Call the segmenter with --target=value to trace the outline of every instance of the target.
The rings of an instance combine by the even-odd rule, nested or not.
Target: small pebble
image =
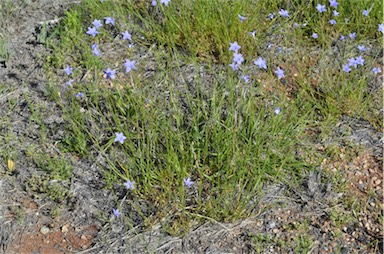
[[[66,233],[69,231],[68,226],[69,225],[64,225],[61,230],[61,232],[65,234]]]
[[[46,234],[50,232],[48,231],[50,231],[48,227],[44,226],[40,229],[40,231],[41,233],[45,235]]]

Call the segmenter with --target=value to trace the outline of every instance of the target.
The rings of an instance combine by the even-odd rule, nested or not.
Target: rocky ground
[[[0,150],[3,157],[0,163],[0,253],[158,253],[293,253],[298,246],[306,244],[304,234],[310,234],[309,253],[383,253],[383,225],[379,218],[383,216],[382,134],[367,122],[357,119],[343,118],[335,128],[334,137],[346,137],[338,140],[340,149],[338,157],[325,159],[319,172],[311,172],[296,189],[283,184],[274,184],[264,188],[265,195],[258,206],[258,213],[251,217],[231,224],[225,224],[213,221],[197,224],[189,234],[183,237],[169,236],[156,225],[150,231],[138,226],[133,229],[112,216],[105,218],[115,201],[115,194],[104,188],[101,170],[94,162],[63,153],[56,147],[64,132],[62,113],[57,105],[46,97],[46,80],[43,69],[44,56],[50,52],[38,41],[38,33],[44,20],[57,21],[71,5],[80,2],[72,0],[37,0],[33,1],[14,1],[13,11],[2,16],[0,35],[10,41],[7,50],[10,54],[0,60],[0,141]],[[74,166],[73,177],[67,182],[55,182],[50,180],[31,158],[30,153],[41,151],[67,159]],[[43,188],[56,188],[63,193],[63,199],[55,202],[40,193],[45,189],[36,189],[32,183]],[[344,190],[336,189],[327,175],[337,173],[342,175],[342,179],[348,183],[348,188]],[[349,196],[363,207],[357,214],[340,201]],[[43,141],[39,134],[42,125],[34,121],[37,108],[49,135]],[[313,145],[322,150],[333,140],[325,140]],[[10,172],[7,158],[11,153],[15,166],[14,170]],[[351,151],[350,143],[363,146],[363,150]],[[70,195],[66,196],[64,190],[69,190]]]

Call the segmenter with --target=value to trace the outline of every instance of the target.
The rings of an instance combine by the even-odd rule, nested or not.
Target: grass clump
[[[319,159],[309,163],[308,158],[319,158],[307,141],[306,129],[313,128],[320,132],[325,130],[343,114],[358,117],[372,116],[368,101],[374,99],[367,83],[375,79],[371,69],[377,65],[378,32],[376,23],[382,10],[372,7],[368,18],[362,15],[342,21],[352,7],[343,3],[338,9],[340,16],[335,25],[329,24],[332,13],[331,8],[324,14],[316,12],[318,1],[293,1],[289,5],[282,1],[274,1],[271,5],[258,1],[172,1],[168,4],[150,5],[150,1],[113,1],[86,1],[68,12],[58,31],[60,42],[51,42],[54,51],[46,63],[63,69],[68,81],[59,89],[61,102],[68,124],[68,134],[61,147],[67,151],[92,158],[104,158],[99,164],[104,169],[107,186],[111,188],[117,183],[125,185],[129,193],[151,205],[155,209],[151,219],[170,218],[167,230],[176,234],[184,231],[192,218],[209,218],[222,221],[231,221],[247,216],[255,210],[264,186],[276,181],[296,185],[302,175],[320,165]],[[364,62],[355,63],[359,53],[345,42],[339,40],[338,36],[359,33],[359,42],[366,44],[373,56],[364,55]],[[298,238],[297,243],[300,249],[308,249],[312,243],[308,238]],[[348,61],[353,70],[346,71],[345,65]],[[233,42],[239,42],[240,48],[232,48]],[[361,32],[362,23],[368,32]],[[132,205],[140,210],[139,206],[132,201]],[[115,216],[121,216],[115,209]]]

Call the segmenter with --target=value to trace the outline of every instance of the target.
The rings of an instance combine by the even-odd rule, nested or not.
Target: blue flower
[[[95,27],[88,27],[88,31],[85,33],[91,35],[93,37],[95,37],[98,33],[99,35],[99,33]]]
[[[247,18],[239,14],[238,15],[240,22],[242,22]]]
[[[316,39],[318,38],[318,34],[317,33],[313,33],[312,36],[315,40]]]
[[[122,33],[123,37],[123,40],[131,40],[131,34],[127,31],[126,31]]]
[[[105,19],[105,24],[108,24],[115,25],[115,21],[114,18],[110,17],[103,18]]]
[[[367,10],[363,10],[362,13],[364,16],[368,16],[369,15],[369,11]]]
[[[113,209],[113,214],[118,218],[122,215],[120,211],[118,210],[120,209]]]
[[[384,23],[382,23],[378,25],[378,31],[384,33]]]
[[[338,2],[335,0],[329,0],[330,6],[333,7],[337,8],[338,6]]]
[[[117,132],[115,133],[116,137],[114,140],[114,142],[120,142],[122,144],[125,142],[123,141],[127,139],[126,138],[122,132],[118,133]]]
[[[110,68],[106,68],[108,69],[103,72],[106,74],[106,78],[109,79],[113,79],[115,78],[116,70],[111,70]]]
[[[96,29],[100,28],[102,25],[101,21],[96,19],[92,22],[92,23]]]
[[[251,32],[248,32],[248,34],[249,34],[253,37],[255,37],[257,30],[255,30]]]
[[[157,5],[157,1],[156,0],[152,0],[152,6],[156,6]]]
[[[339,12],[337,10],[333,10],[333,15],[334,17],[338,17],[339,16]]]
[[[367,50],[365,49],[367,48],[363,45],[358,45],[357,47],[360,52]]]
[[[254,64],[258,66],[259,68],[263,69],[267,69],[266,60],[262,59],[264,58],[259,57],[255,62],[254,60]]]
[[[135,61],[131,61],[127,59],[126,58],[126,62],[124,64],[125,68],[126,66],[126,71],[127,73],[131,71],[132,70],[136,70],[135,63]]]
[[[189,176],[188,178],[184,178],[184,183],[189,189],[191,187],[194,182],[192,181],[191,180]]]
[[[98,45],[95,43],[91,46],[93,54],[96,56],[100,56],[101,54],[98,48]]]
[[[230,47],[229,49],[230,51],[234,51],[235,53],[239,52],[237,51],[242,47],[238,45],[237,41],[233,42],[235,43],[230,43]]]
[[[65,69],[64,68],[64,72],[68,75],[71,75],[73,72],[73,68],[72,68],[67,65]]]
[[[75,80],[71,79],[69,80],[65,83],[66,88],[67,87],[70,87],[74,81]]]
[[[357,64],[358,64],[355,58],[349,58],[348,61],[349,62],[348,65],[350,66],[354,66],[352,67],[357,68]]]
[[[355,33],[350,33],[349,36],[351,39],[355,39],[356,37],[356,33],[354,32]]]
[[[249,75],[242,75],[240,78],[244,80],[245,83],[248,83],[249,81]]]
[[[283,9],[282,8],[279,12],[279,14],[283,17],[290,17],[288,11]]]
[[[267,20],[270,20],[274,18],[275,17],[275,13],[269,13],[267,17]]]
[[[318,4],[316,8],[320,13],[325,12],[326,12],[326,6],[324,5]]]
[[[280,107],[276,107],[274,110],[274,114],[276,115],[280,114],[281,110],[281,108]]]
[[[344,72],[349,73],[351,70],[350,65],[348,64],[344,65],[343,64],[343,68],[342,66]]]
[[[233,62],[229,65],[234,71],[238,70],[239,65],[238,65],[234,62]]]
[[[233,56],[233,62],[234,62],[238,65],[240,65],[243,61],[244,63],[244,59],[241,53],[234,53]]]
[[[381,73],[381,69],[377,67],[374,67],[372,70],[373,73],[376,74]]]
[[[359,57],[356,57],[355,61],[357,65],[359,65],[363,66],[365,61],[361,55],[357,56]]]
[[[278,67],[278,69],[275,71],[274,72],[278,77],[279,81],[280,79],[285,77],[284,72],[284,70],[280,69],[280,67]]]
[[[171,1],[169,0],[160,0],[160,3],[166,5],[164,6],[168,6],[169,2]]]
[[[336,23],[337,22],[333,19],[332,19],[328,22],[332,25],[335,25]]]
[[[75,97],[80,98],[84,98],[84,93],[80,93],[82,92],[75,94]]]
[[[345,36],[341,35],[340,36],[340,41],[343,41],[345,38]]]
[[[129,189],[133,190],[134,188],[134,186],[135,182],[128,180],[124,183],[124,184],[127,189],[129,190]]]

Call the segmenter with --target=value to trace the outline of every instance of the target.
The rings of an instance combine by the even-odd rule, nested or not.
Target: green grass
[[[61,150],[96,160],[101,156],[105,162],[100,163],[108,187],[130,180],[135,182],[133,206],[150,224],[167,217],[166,231],[172,234],[182,234],[187,231],[192,219],[208,218],[219,221],[231,221],[249,216],[256,208],[250,201],[262,196],[262,187],[273,182],[283,182],[294,185],[310,170],[317,170],[322,158],[310,143],[316,138],[306,134],[306,130],[313,129],[326,136],[342,114],[367,120],[377,127],[382,127],[382,116],[378,114],[382,100],[369,90],[368,83],[372,83],[371,67],[377,67],[382,36],[377,30],[377,24],[381,22],[382,8],[373,4],[368,18],[361,14],[361,9],[370,9],[371,5],[359,2],[355,5],[345,1],[338,8],[340,15],[335,26],[329,24],[332,13],[328,5],[328,13],[320,14],[314,9],[319,1],[292,1],[289,6],[283,1],[274,1],[268,4],[264,1],[171,1],[168,7],[159,4],[156,8],[150,6],[150,1],[110,1],[104,2],[86,0],[66,13],[66,17],[56,30],[59,40],[47,39],[54,50],[47,60],[47,72],[53,74],[68,65],[74,68],[73,85],[68,88],[61,88],[65,80],[53,80],[48,89],[49,94],[62,107],[67,125],[67,135],[61,144]],[[240,51],[246,60],[242,73],[250,75],[251,83],[245,84],[229,66],[233,54],[228,50],[229,43],[235,41],[242,46]],[[344,61],[356,55],[358,43],[373,47],[363,66],[347,74],[340,70]],[[94,19],[102,19],[108,16],[116,18],[116,26],[103,25],[95,39],[85,34]],[[260,56],[267,59],[268,71],[255,70],[253,61]],[[124,74],[124,59],[135,59],[137,70]],[[121,38],[121,33],[126,30],[133,35],[134,48],[129,48]],[[117,79],[105,80],[102,72],[108,67],[118,70]],[[312,244],[309,238],[296,238],[299,250],[308,250]],[[150,216],[139,209],[138,198],[154,208]],[[353,32],[358,34],[355,41],[337,41],[340,36]],[[286,71],[286,79],[278,80],[273,71],[279,66]],[[92,43],[98,43],[103,55],[99,58],[93,55],[91,49]],[[127,139],[121,144],[114,142],[115,132],[123,132]],[[290,19],[281,18],[277,13],[280,8],[289,9]],[[189,177],[194,181],[193,188],[187,188],[182,180]],[[291,53],[271,53],[279,47],[291,49]],[[272,11],[277,16],[270,21],[265,18]],[[244,22],[239,22],[238,14],[248,17]],[[278,106],[283,110],[276,116],[273,109]],[[313,31],[320,35],[317,41],[311,37]],[[255,38],[246,33],[258,29]],[[301,29],[294,27],[294,23],[307,25]],[[340,50],[340,56],[334,53],[335,44]],[[83,99],[74,95],[80,92],[85,94]],[[274,43],[270,49],[266,48],[268,42]],[[141,58],[137,58],[137,51],[142,51]],[[154,71],[145,69],[154,64]]]

